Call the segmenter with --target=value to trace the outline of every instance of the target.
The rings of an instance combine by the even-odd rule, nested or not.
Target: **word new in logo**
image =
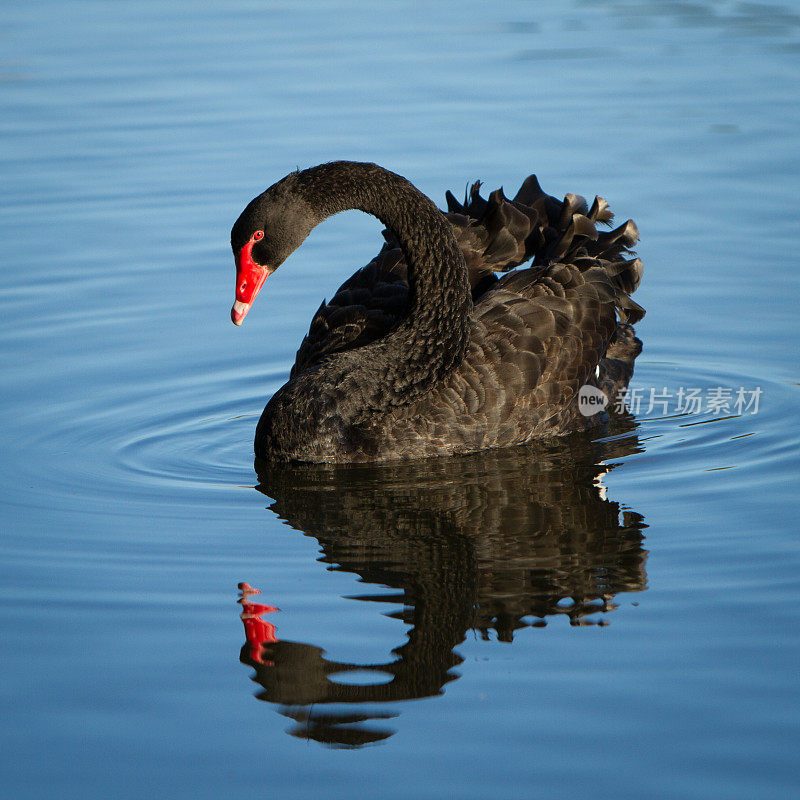
[[[578,407],[581,414],[588,417],[598,413],[604,409],[609,401],[605,393],[596,387],[589,385],[582,385],[578,393]]]

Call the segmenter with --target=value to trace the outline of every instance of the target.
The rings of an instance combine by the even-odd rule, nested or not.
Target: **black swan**
[[[595,225],[613,219],[606,201],[596,197],[591,207],[579,195],[569,194],[561,202],[543,192],[534,176],[528,177],[512,201],[499,190],[483,200],[476,182],[462,205],[448,192],[448,213],[443,213],[406,179],[374,164],[339,161],[291,173],[249,203],[232,228],[231,243],[237,266],[236,300],[230,315],[239,326],[264,282],[326,217],[353,208],[374,215],[386,226],[386,243],[376,258],[345,282],[330,302],[321,305],[298,352],[288,382],[269,400],[256,429],[255,454],[262,459],[319,462],[386,461],[446,455],[521,444],[536,438],[567,433],[600,422],[602,413],[587,415],[579,406],[579,391],[584,384],[601,390],[612,404],[629,381],[641,346],[631,326],[645,311],[629,298],[642,277],[641,261],[624,258],[639,237],[634,222],[600,233]],[[530,268],[514,269],[532,257]]]

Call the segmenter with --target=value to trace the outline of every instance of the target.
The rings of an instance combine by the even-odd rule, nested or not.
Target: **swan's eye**
[[[253,237],[253,240],[257,241],[263,238],[264,234],[264,232],[260,230],[258,230],[253,233],[252,239]]]
[[[241,293],[245,292],[248,283],[244,282],[240,285],[239,290],[240,294]]]

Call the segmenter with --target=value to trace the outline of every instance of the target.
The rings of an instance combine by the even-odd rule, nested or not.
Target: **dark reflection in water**
[[[356,747],[390,737],[394,730],[374,722],[396,716],[372,705],[441,694],[445,684],[459,676],[453,670],[462,660],[455,650],[470,629],[511,643],[516,629],[546,625],[547,617],[565,614],[573,625],[602,624],[616,594],[646,589],[643,517],[606,498],[601,478],[618,460],[640,449],[635,435],[629,429],[612,441],[594,442],[582,436],[558,442],[462,457],[373,467],[281,466],[257,465],[260,491],[275,500],[270,508],[291,526],[319,540],[325,561],[368,582],[398,590],[396,595],[364,594],[355,599],[397,602],[403,608],[392,615],[411,626],[407,641],[393,650],[388,661],[368,665],[327,660],[322,649],[312,644],[283,641],[260,615],[274,609],[251,602],[252,587],[242,583],[243,619],[248,640],[239,659],[256,670],[255,680],[263,687],[257,698],[281,705],[281,712],[298,723],[289,733],[340,747]]]

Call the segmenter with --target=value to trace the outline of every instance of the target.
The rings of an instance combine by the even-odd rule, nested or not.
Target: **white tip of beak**
[[[241,326],[244,319],[249,310],[251,304],[241,302],[237,300],[235,301],[231,310],[231,321],[237,326]]]

